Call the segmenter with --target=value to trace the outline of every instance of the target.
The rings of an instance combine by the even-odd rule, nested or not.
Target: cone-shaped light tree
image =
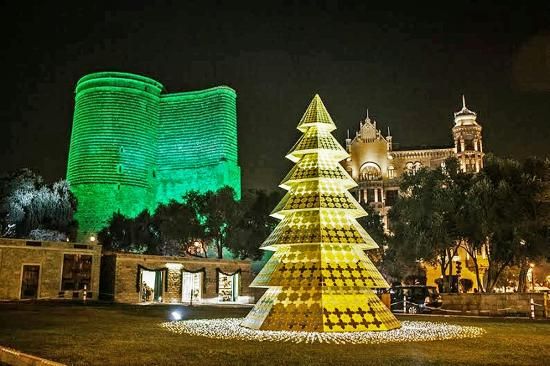
[[[347,190],[357,185],[338,162],[349,156],[331,134],[336,127],[319,96],[315,95],[298,125],[298,129],[304,134],[286,156],[296,164],[279,186],[289,191],[271,214],[282,220],[262,245],[262,249],[276,251],[252,283],[251,287],[264,287],[269,288],[240,325],[254,329],[329,332],[382,331],[400,328],[400,323],[378,298],[372,289],[390,287],[363,251],[379,247],[355,219],[367,214]]]

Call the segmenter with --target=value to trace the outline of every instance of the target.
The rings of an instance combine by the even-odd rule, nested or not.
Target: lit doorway
[[[163,270],[150,270],[140,269],[140,302],[162,302],[163,286]]]
[[[200,303],[202,296],[202,272],[197,272],[195,273],[183,271],[182,274],[182,302],[191,304],[196,303]]]
[[[40,265],[23,265],[22,273],[21,288],[20,299],[37,299],[38,297],[40,271]]]
[[[235,273],[231,275],[225,274],[219,271],[218,296],[218,302],[236,302],[238,298],[239,294],[239,273]]]

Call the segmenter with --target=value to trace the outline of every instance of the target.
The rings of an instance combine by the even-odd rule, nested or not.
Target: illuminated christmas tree
[[[296,164],[279,186],[289,191],[274,210],[272,216],[282,220],[262,245],[262,249],[275,252],[252,283],[252,287],[269,288],[240,325],[253,329],[325,332],[381,331],[399,328],[401,324],[379,299],[372,289],[390,287],[364,251],[379,247],[355,219],[367,214],[347,190],[357,185],[338,162],[349,156],[331,134],[336,127],[319,96],[315,95],[298,125],[298,130],[304,134],[290,151],[286,157]]]

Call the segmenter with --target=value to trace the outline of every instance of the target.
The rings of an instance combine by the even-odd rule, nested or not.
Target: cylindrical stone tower
[[[114,72],[99,72],[82,77],[78,82],[76,88],[75,107],[68,164],[67,178],[71,185],[71,189],[78,199],[79,206],[76,217],[79,223],[79,239],[84,239],[100,230],[116,211],[132,217],[144,209],[153,207],[155,201],[156,149],[159,114],[159,100],[163,85],[152,79],[134,74]]]

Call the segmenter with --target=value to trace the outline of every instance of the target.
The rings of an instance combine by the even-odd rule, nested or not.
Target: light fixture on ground
[[[182,315],[180,311],[179,311],[176,310],[171,312],[171,316],[174,321],[180,321],[182,319]]]
[[[188,336],[199,336],[213,339],[232,340],[241,341],[239,340],[266,342],[309,343],[346,344],[370,344],[416,342],[457,339],[476,338],[481,336],[486,332],[481,327],[463,326],[437,322],[421,321],[402,321],[401,328],[383,332],[318,332],[296,331],[270,331],[250,329],[240,326],[243,318],[225,318],[223,319],[212,319],[190,320],[163,323],[159,325],[172,333]]]

